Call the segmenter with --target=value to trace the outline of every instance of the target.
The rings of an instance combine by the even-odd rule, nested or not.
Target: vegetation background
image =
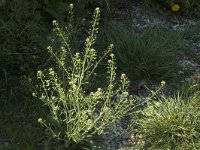
[[[143,148],[150,149],[199,149],[200,144],[198,139],[200,135],[199,123],[200,77],[200,31],[199,17],[200,13],[200,0],[169,0],[165,1],[153,0],[146,0],[136,1],[126,0],[122,1],[118,0],[82,0],[78,1],[72,0],[32,0],[28,1],[18,0],[0,0],[0,149],[24,150],[29,149],[116,149],[122,148],[127,149]],[[144,20],[146,14],[155,14],[169,21],[162,26],[157,25],[145,26],[133,26],[132,8],[140,8]],[[108,147],[109,143],[105,143],[107,137],[112,139],[118,130],[112,127],[119,124],[128,132],[128,138],[112,143],[114,147]],[[96,7],[100,9],[101,13],[94,15]],[[190,24],[183,24],[188,20],[193,20]],[[38,70],[42,72],[41,76],[37,76]],[[51,46],[51,53],[46,49]],[[114,47],[107,48],[111,43]],[[166,81],[165,85],[159,82]],[[175,26],[180,27],[175,30]]]

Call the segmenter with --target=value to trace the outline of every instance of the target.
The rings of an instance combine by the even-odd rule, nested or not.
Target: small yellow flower
[[[34,60],[39,58],[39,56],[37,55],[32,55],[32,59]]]
[[[176,12],[180,10],[180,6],[178,4],[174,4],[174,6],[173,4],[171,8],[172,10],[172,11]]]
[[[21,78],[23,80],[27,79],[27,76],[26,75],[22,75]]]
[[[36,56],[34,55],[32,55],[32,59],[36,59]]]

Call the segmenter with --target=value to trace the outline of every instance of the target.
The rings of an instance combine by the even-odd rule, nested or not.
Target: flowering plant
[[[120,120],[121,117],[128,112],[133,105],[133,99],[126,90],[129,83],[125,74],[122,74],[120,80],[121,84],[118,87],[115,83],[116,72],[115,57],[112,53],[113,44],[111,44],[100,59],[97,59],[97,53],[93,46],[95,42],[98,31],[98,27],[100,16],[100,9],[96,7],[89,31],[88,36],[85,41],[85,47],[83,53],[78,52],[74,54],[71,50],[69,43],[70,39],[63,35],[68,35],[69,27],[65,27],[64,29],[60,28],[58,22],[54,21],[55,30],[60,39],[62,44],[61,48],[61,54],[57,56],[52,47],[48,46],[48,50],[55,58],[60,67],[61,74],[57,73],[53,68],[49,68],[47,76],[43,71],[38,71],[38,78],[41,82],[40,86],[41,94],[37,94],[49,108],[51,120],[39,118],[38,120],[47,130],[51,132],[54,137],[65,142],[66,146],[72,143],[80,143],[90,138],[95,134],[101,134],[108,127],[112,124]],[[107,65],[108,84],[105,89],[99,88],[95,91],[91,91],[88,95],[83,87],[89,83],[91,78],[94,74],[94,71],[97,67],[100,61],[107,55],[111,55]],[[70,59],[71,61],[70,65],[66,65],[66,58]],[[71,9],[70,10],[72,16],[72,11],[73,5],[70,5]]]

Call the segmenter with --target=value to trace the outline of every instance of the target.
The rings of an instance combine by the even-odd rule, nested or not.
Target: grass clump
[[[127,30],[117,27],[112,26],[104,29],[104,33],[107,41],[113,43],[115,46],[114,52],[116,55],[118,61],[118,65],[120,69],[127,73],[128,77],[131,79],[150,79],[159,81],[164,80],[170,79],[170,78],[174,77],[177,68],[177,64],[178,54],[181,43],[182,36],[178,33],[175,33],[167,29],[163,29],[149,28],[141,32],[136,32],[131,30]],[[109,29],[112,28],[112,30]]]
[[[0,42],[1,40],[0,47],[1,50],[0,55],[0,63],[3,65],[0,65],[0,76],[2,77],[0,80],[3,86],[4,82],[9,88],[19,88],[19,83],[20,79],[29,76],[38,66],[41,61],[41,57],[40,56],[42,52],[43,47],[46,43],[46,35],[49,33],[47,27],[44,26],[45,24],[41,19],[39,14],[35,10],[33,4],[29,1],[25,2],[21,0],[12,0],[6,2],[5,6],[2,6],[0,12],[1,16],[0,17]]]
[[[52,47],[48,47],[49,52],[54,56],[57,61],[59,68],[57,72],[51,67],[46,75],[44,71],[38,71],[38,78],[41,82],[40,86],[40,90],[37,94],[40,98],[48,107],[50,112],[49,119],[43,119],[39,118],[38,121],[51,133],[54,138],[64,142],[66,147],[68,147],[74,143],[83,143],[88,141],[94,135],[98,135],[104,132],[104,130],[112,124],[117,122],[133,105],[133,99],[126,90],[128,83],[127,77],[123,73],[121,76],[121,83],[118,87],[115,83],[116,72],[115,61],[115,57],[112,53],[113,45],[110,45],[102,57],[98,58],[96,51],[93,47],[98,31],[98,27],[100,16],[100,11],[98,7],[94,13],[91,27],[89,30],[89,36],[86,38],[84,46],[84,51],[78,51],[75,53],[70,49],[68,34],[69,28],[65,26],[65,30],[61,29],[56,21],[54,21],[55,30],[61,41],[60,53],[55,53]],[[95,70],[102,59],[109,54],[110,56],[107,64],[107,79],[108,81],[105,89],[99,88],[95,91],[86,92],[85,88],[90,82]],[[73,5],[70,5],[70,11],[72,11]],[[70,63],[66,60],[70,60]]]
[[[41,114],[42,110],[37,110],[38,102],[33,99],[29,90],[29,87],[25,87],[23,83],[28,77],[38,66],[40,61],[42,49],[46,42],[46,36],[48,33],[48,27],[44,26],[44,22],[41,20],[40,16],[35,9],[34,5],[32,1],[14,0],[10,0],[0,7],[0,67],[0,104],[1,102],[0,111],[0,149],[37,149],[37,145],[39,142],[35,139],[40,139],[42,136],[42,132],[38,126],[36,117],[38,118],[37,114]],[[2,0],[0,3],[4,1]],[[33,57],[37,56],[37,58]]]
[[[129,128],[136,134],[142,135],[144,143],[143,147],[150,149],[199,149],[200,128],[199,123],[200,119],[199,104],[199,100],[200,96],[198,92],[192,94],[192,96],[188,97],[182,96],[178,94],[174,97],[161,98],[158,102],[149,103],[146,109],[142,110],[139,114],[139,119],[133,122],[132,126]],[[138,127],[136,128],[133,127],[137,124]]]

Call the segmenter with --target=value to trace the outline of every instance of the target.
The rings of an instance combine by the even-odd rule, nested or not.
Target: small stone
[[[7,146],[10,144],[8,142],[4,142],[4,145]]]
[[[124,140],[122,141],[123,145],[126,145],[127,143],[128,142]]]
[[[190,78],[186,78],[185,81],[190,82],[192,82],[192,79]]]

